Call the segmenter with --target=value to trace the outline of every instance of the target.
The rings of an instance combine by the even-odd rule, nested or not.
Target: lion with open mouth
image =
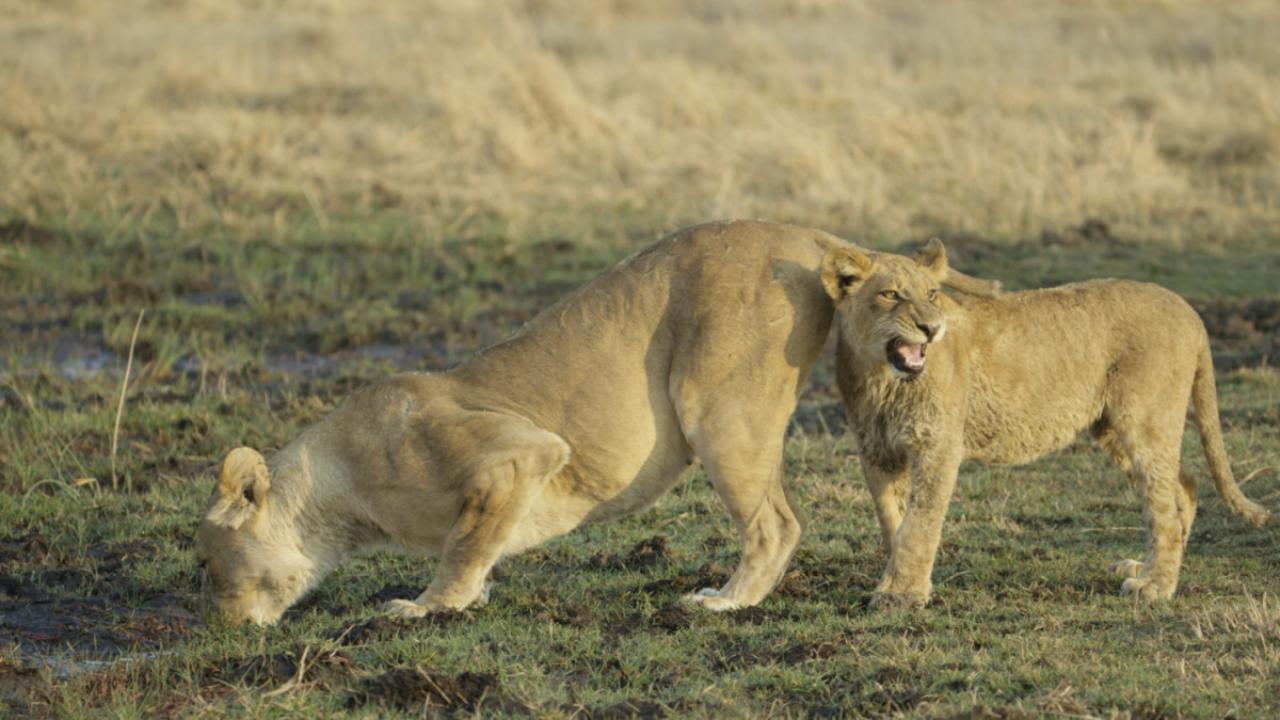
[[[344,559],[362,550],[386,546],[439,559],[434,579],[415,600],[393,600],[383,609],[394,616],[415,617],[436,610],[464,608],[487,600],[489,573],[496,561],[586,524],[618,518],[650,507],[699,458],[743,541],[740,563],[725,585],[688,596],[688,601],[716,611],[758,604],[779,581],[801,536],[803,517],[783,487],[782,456],[784,434],[800,390],[827,338],[833,307],[818,277],[824,255],[847,243],[822,231],[758,222],[699,225],[670,235],[622,262],[532,319],[510,339],[482,351],[446,373],[406,373],[356,392],[325,418],[269,457],[247,447],[229,453],[197,535],[197,556],[211,603],[230,620],[272,623]],[[992,293],[993,285],[952,273],[947,282],[972,290]]]
[[[1184,548],[1196,513],[1196,482],[1182,471],[1180,453],[1189,400],[1194,401],[1198,428],[1217,489],[1231,510],[1256,526],[1266,523],[1270,513],[1243,495],[1233,477],[1222,438],[1208,334],[1194,309],[1177,295],[1155,285],[1119,280],[1101,280],[991,297],[950,297],[939,290],[949,271],[944,246],[936,239],[913,258],[870,254],[853,247],[834,248],[823,262],[822,281],[836,305],[839,334],[837,376],[890,558],[873,600],[877,603],[925,604],[932,590],[931,576],[944,518],[962,460],[1002,464],[1024,464],[1066,445],[1087,429],[1142,488],[1150,537],[1145,561],[1127,560],[1114,565],[1124,592],[1150,599],[1169,598],[1175,591]]]

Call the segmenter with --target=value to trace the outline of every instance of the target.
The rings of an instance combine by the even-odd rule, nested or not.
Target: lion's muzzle
[[[919,343],[912,343],[900,336],[890,341],[886,347],[887,358],[893,368],[909,376],[919,375],[925,369],[927,342]]]

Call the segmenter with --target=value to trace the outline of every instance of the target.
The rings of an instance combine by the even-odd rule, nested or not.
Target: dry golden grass
[[[1280,222],[1280,6],[1273,2],[977,2],[781,0],[683,2],[530,0],[524,3],[321,0],[3,0],[0,14],[0,214],[127,235],[142,230],[285,238],[292,227],[377,216],[443,235],[497,228],[516,235],[654,229],[723,216],[766,216],[891,240],[949,228],[1010,237],[1099,217],[1133,236],[1171,241],[1275,238]]]

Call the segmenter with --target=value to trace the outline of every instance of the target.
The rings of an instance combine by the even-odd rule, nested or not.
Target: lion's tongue
[[[905,365],[910,368],[915,369],[922,368],[925,363],[924,344],[917,344],[899,343],[896,348],[897,353],[902,357]]]

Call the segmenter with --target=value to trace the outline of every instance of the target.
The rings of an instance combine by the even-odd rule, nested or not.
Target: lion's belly
[[[1096,389],[1074,388],[1068,393],[1048,387],[1019,402],[1004,402],[988,407],[972,408],[966,424],[965,437],[965,458],[991,464],[1015,465],[1027,463],[1067,446],[1097,419],[1102,409],[1101,382],[1086,385],[1097,385]]]
[[[1063,428],[1053,428],[1031,435],[1022,435],[991,440],[976,446],[971,445],[966,447],[966,458],[987,464],[1006,465],[1018,465],[1028,463],[1066,446],[1080,433],[1078,429],[1067,431]]]

